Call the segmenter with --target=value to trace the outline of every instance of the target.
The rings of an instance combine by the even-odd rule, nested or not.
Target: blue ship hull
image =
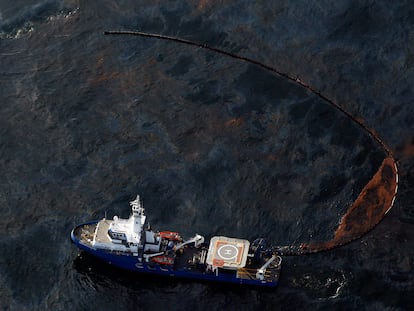
[[[80,249],[109,264],[125,270],[142,273],[172,277],[210,281],[222,282],[247,285],[274,287],[278,284],[278,273],[277,278],[270,280],[261,280],[250,278],[241,278],[237,277],[237,272],[233,270],[221,271],[217,273],[210,271],[204,271],[188,266],[182,266],[159,264],[144,261],[139,256],[128,253],[118,252],[95,248],[83,242],[77,233],[83,227],[91,225],[96,225],[99,221],[94,221],[77,226],[71,231],[71,238],[74,244]]]

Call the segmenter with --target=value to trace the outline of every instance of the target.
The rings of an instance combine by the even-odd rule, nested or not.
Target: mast
[[[133,219],[132,226],[133,232],[137,233],[139,237],[140,235],[143,227],[145,223],[146,217],[144,213],[144,209],[139,195],[137,195],[136,199],[132,201],[130,201],[130,205],[132,209],[132,221]]]

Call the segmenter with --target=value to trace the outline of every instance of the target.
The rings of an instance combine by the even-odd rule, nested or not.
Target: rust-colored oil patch
[[[270,154],[267,156],[267,160],[273,162],[277,160],[278,159],[276,155],[272,154]]]
[[[108,81],[112,81],[116,79],[120,76],[120,73],[118,72],[113,72],[111,73],[102,73],[93,78],[89,79],[89,81],[90,85],[94,86],[102,84],[104,82]]]
[[[332,240],[326,242],[305,244],[302,247],[303,252],[315,252],[328,249],[345,244],[360,237],[377,225],[393,205],[397,191],[398,185],[398,174],[397,167],[393,158],[389,157],[384,159],[379,169],[373,177],[364,188],[356,200],[351,207],[342,218]]]
[[[411,138],[411,139],[401,146],[397,147],[397,153],[398,153],[400,157],[409,158],[410,158],[414,156],[414,137]]]
[[[231,119],[225,122],[225,127],[239,127],[244,123],[242,118],[234,118],[232,119]]]

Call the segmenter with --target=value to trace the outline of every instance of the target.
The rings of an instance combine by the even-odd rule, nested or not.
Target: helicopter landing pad
[[[220,236],[216,236],[211,239],[207,256],[207,264],[217,267],[228,269],[236,269],[240,268],[245,267],[250,244],[249,241],[241,239],[231,238]]]

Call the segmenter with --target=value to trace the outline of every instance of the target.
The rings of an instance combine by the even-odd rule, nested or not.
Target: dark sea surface
[[[60,1],[0,0],[0,247],[0,310],[414,310],[414,2],[410,1],[156,1]],[[81,253],[70,242],[69,233],[77,223],[112,215],[129,216],[128,202],[140,193],[150,222],[155,229],[178,230],[186,237],[198,232],[208,237],[216,234],[247,238],[266,237],[274,245],[289,245],[330,240],[339,221],[377,170],[386,155],[382,147],[352,120],[307,89],[294,82],[251,64],[203,49],[160,40],[128,36],[103,36],[106,30],[139,30],[192,40],[264,63],[308,84],[376,132],[397,158],[400,175],[399,192],[393,208],[373,230],[348,245],[312,255],[284,257],[280,284],[276,289],[265,290],[133,275],[109,267]]]

